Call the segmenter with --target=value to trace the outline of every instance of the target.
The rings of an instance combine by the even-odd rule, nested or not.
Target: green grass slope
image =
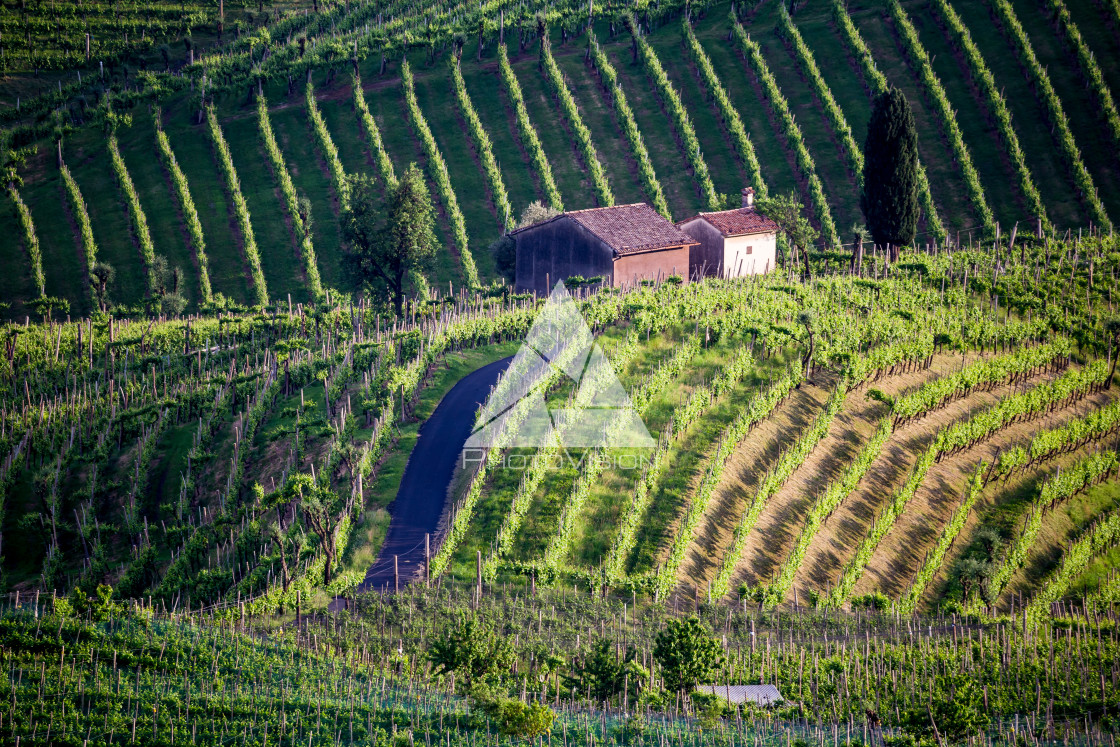
[[[1026,160],[1054,225],[1061,230],[1085,226],[1088,213],[1045,121],[1045,114],[987,3],[954,4],[1005,95]],[[905,4],[956,114],[987,199],[1005,232],[1014,222],[1033,229],[1008,156],[977,86],[933,9],[921,2]],[[276,301],[310,299],[288,216],[262,151],[251,97],[244,91],[221,96],[216,103],[258,237],[266,279]],[[451,88],[446,49],[432,56],[422,48],[410,53],[419,103],[446,162],[484,282],[497,274],[486,247],[501,233],[501,222]],[[163,101],[164,125],[196,199],[216,291],[239,303],[249,303],[248,272],[233,209],[204,127],[196,125],[194,100],[184,92]],[[954,238],[978,240],[977,220],[938,118],[902,48],[898,31],[879,3],[855,0],[849,10],[883,74],[906,93],[913,107],[933,196]],[[742,18],[795,113],[843,239],[851,223],[862,222],[856,183],[819,99],[776,30],[776,5],[762,4]],[[1015,8],[1061,98],[1079,148],[1108,210],[1120,212],[1120,166],[1075,54],[1047,11],[1034,0],[1015,0]],[[695,31],[750,136],[771,192],[797,191],[807,203],[806,187],[785,137],[745,59],[728,39],[730,5],[718,4],[693,15]],[[345,288],[336,189],[312,135],[302,98],[303,74],[294,74],[290,96],[285,79],[266,84],[276,135],[298,191],[312,201],[315,249],[325,285]],[[87,201],[101,258],[118,268],[111,301],[129,307],[144,299],[144,273],[125,205],[110,168],[103,131],[88,125],[64,137],[64,154]],[[674,218],[684,218],[702,208],[700,196],[673,125],[643,69],[631,63],[630,36],[616,23],[613,38],[605,21],[595,29],[628,97]],[[43,142],[21,172],[27,182],[21,191],[35,219],[42,248],[48,293],[69,299],[76,314],[90,311],[84,260],[57,172],[53,142]],[[542,196],[496,70],[496,37],[485,37],[481,57],[473,35],[463,49],[462,71],[473,103],[490,138],[516,218],[528,203]],[[120,129],[121,150],[141,197],[157,251],[186,272],[184,287],[192,311],[198,304],[197,266],[154,142],[150,114],[139,107],[132,111],[133,125]],[[585,58],[585,37],[555,31],[553,50],[619,203],[644,200],[633,157],[597,75]],[[735,194],[748,180],[725,127],[682,44],[679,17],[644,30],[691,118],[717,191]],[[538,40],[529,35],[522,51],[513,27],[506,29],[513,67],[567,208],[582,209],[596,205],[587,169],[538,64]],[[863,142],[870,111],[869,85],[842,39],[828,3],[799,8],[793,17],[859,143]],[[424,168],[426,159],[405,114],[397,59],[389,59],[383,75],[379,57],[359,60],[365,94],[397,171],[414,161]],[[347,173],[376,171],[352,102],[349,64],[312,74],[321,110]],[[1116,66],[1107,64],[1120,50],[1113,19],[1104,5],[1072,4],[1071,13],[1111,86],[1120,85]],[[34,294],[21,241],[10,241],[0,255],[20,272],[1,281],[9,319],[21,316]],[[441,251],[428,279],[441,289],[461,278],[458,258],[448,249]],[[449,246],[450,228],[435,191],[438,240]],[[9,208],[0,218],[14,236],[19,225]]]

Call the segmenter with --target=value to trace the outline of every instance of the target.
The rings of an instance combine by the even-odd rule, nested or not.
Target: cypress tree
[[[911,108],[903,93],[896,88],[892,87],[875,98],[865,146],[863,190],[860,201],[868,229],[877,245],[891,245],[891,261],[897,260],[899,246],[913,244],[919,215],[918,163],[917,134]]]

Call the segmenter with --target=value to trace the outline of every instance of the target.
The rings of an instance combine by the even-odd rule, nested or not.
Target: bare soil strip
[[[1028,472],[1019,474],[1006,482],[995,482],[989,485],[981,495],[968,518],[955,543],[947,554],[940,570],[928,586],[923,596],[923,602],[928,606],[944,596],[950,581],[952,570],[964,552],[971,546],[978,531],[991,524],[986,521],[1001,510],[1001,506],[1026,489],[1035,495],[1043,482],[1060,468],[1064,469],[1109,442],[1101,442],[1093,442],[1076,451],[1044,463]],[[1031,556],[1049,556],[1051,552],[1060,551],[1065,535],[1064,531],[1055,532],[1052,525],[1057,524],[1048,517],[1035,542],[1036,551]],[[1092,409],[1105,406],[1115,398],[1112,393],[1106,392],[1087,398],[1070,410],[1081,417]],[[1015,588],[1021,572],[1013,576],[1007,588]],[[1006,602],[1011,598],[1006,589],[1001,601]],[[1019,519],[1027,510],[1024,506]]]
[[[873,555],[864,574],[852,591],[857,596],[878,590],[895,599],[906,589],[922,563],[927,552],[933,547],[950,517],[962,499],[967,481],[982,459],[989,462],[997,458],[999,452],[1043,429],[1052,428],[1084,415],[1109,400],[1107,394],[1102,393],[1087,397],[1069,406],[1028,422],[1017,423],[1000,431],[991,438],[973,448],[943,460],[932,467],[904,513],[900,516]]]
[[[809,426],[823,408],[834,385],[832,381],[815,383],[805,382],[743,441],[731,456],[724,475],[703,516],[678,575],[678,584],[683,589],[704,587],[718,572],[720,562],[733,542],[735,529],[767,468],[777,460],[782,451],[793,444],[801,430]],[[702,472],[697,474],[690,489],[690,495],[696,491],[703,476]]]
[[[801,466],[768,502],[755,529],[751,532],[731,586],[733,590],[743,583],[754,585],[771,579],[791,552],[804,524],[804,518],[813,503],[832,481],[838,479],[859,450],[874,435],[878,420],[889,412],[885,404],[868,396],[869,388],[875,388],[889,396],[914,388],[951,369],[950,356],[937,356],[930,369],[889,376],[849,394],[843,408],[836,417],[829,432]]]
[[[807,600],[809,591],[823,592],[834,582],[845,565],[852,557],[881,507],[903,483],[922,449],[926,448],[939,429],[958,421],[968,419],[972,413],[989,407],[1012,392],[1011,386],[998,386],[989,391],[972,393],[931,414],[902,426],[893,434],[858,488],[824,523],[808,549],[803,563],[794,581],[794,592],[799,600]],[[946,373],[960,368],[980,357],[938,356],[934,363],[934,369]],[[1041,375],[1030,381],[1031,386],[1047,379],[1047,375]]]

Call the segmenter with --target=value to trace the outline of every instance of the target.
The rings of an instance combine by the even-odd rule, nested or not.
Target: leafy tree
[[[512,666],[514,654],[512,648],[507,641],[500,637],[484,622],[473,616],[461,616],[441,637],[432,642],[428,654],[429,660],[437,667],[436,674],[456,673],[468,688],[509,670]]]
[[[632,671],[637,651],[633,646],[628,646],[621,658],[615,653],[613,644],[609,640],[602,639],[592,646],[591,652],[579,662],[571,675],[565,676],[565,683],[568,688],[575,688],[579,693],[590,694],[594,701],[600,703],[610,700],[623,693],[627,686],[628,676]],[[631,675],[630,684],[637,686],[640,679]]]
[[[69,313],[70,308],[70,304],[68,300],[63,298],[44,295],[26,304],[36,313],[42,316],[45,321],[49,320],[52,316],[53,311],[57,309],[63,314]]]
[[[807,251],[820,234],[803,214],[803,206],[798,200],[794,192],[785,195],[763,198],[756,201],[756,209],[763,215],[775,221],[791,245],[794,263],[800,263],[800,250]],[[805,267],[809,265],[806,260]]]
[[[156,255],[153,262],[151,274],[154,280],[153,291],[151,302],[152,308],[165,315],[174,317],[180,315],[188,302],[182,293],[182,284],[183,272],[179,267],[172,268],[164,255]]]
[[[297,502],[301,510],[306,524],[319,540],[325,559],[323,583],[327,585],[331,582],[333,569],[337,556],[337,538],[338,528],[347,511],[347,507],[340,505],[340,500],[336,493],[319,485],[310,474],[300,473],[291,477],[286,487],[289,497]]]
[[[95,263],[91,270],[91,280],[100,310],[105,313],[108,308],[108,287],[115,281],[115,269],[107,262],[100,261]]]
[[[297,203],[298,213],[304,234],[311,233],[313,225],[312,207],[310,199],[305,195],[301,194],[298,199]]]
[[[269,525],[265,536],[278,547],[281,564],[281,582],[283,591],[287,592],[290,585],[295,578],[296,567],[300,557],[307,544],[306,534],[299,528],[286,528],[278,521]],[[289,563],[289,553],[291,557],[291,563]]]
[[[868,229],[877,244],[890,246],[891,261],[897,261],[899,247],[913,243],[919,215],[918,158],[917,133],[910,105],[901,91],[892,87],[875,98],[864,151],[864,184],[860,202]]]
[[[964,598],[968,599],[973,591],[979,589],[982,594],[995,570],[995,568],[990,561],[971,556],[963,559],[959,565],[959,577]]]
[[[555,713],[546,705],[539,703],[525,703],[517,699],[508,697],[500,693],[493,692],[485,686],[475,687],[471,697],[472,705],[480,710],[495,723],[503,734],[515,738],[534,739],[549,732],[555,719]]]
[[[520,228],[550,219],[560,214],[560,211],[537,200],[530,203],[523,211],[516,227]]]
[[[82,617],[89,616],[92,620],[100,622],[108,620],[111,615],[124,613],[124,606],[113,602],[114,591],[112,586],[101,584],[97,586],[95,594],[91,598],[81,587],[75,587],[71,593],[69,600],[69,605],[73,612]]]
[[[411,271],[426,269],[433,259],[437,245],[434,229],[433,209],[427,185],[419,168],[413,162],[390,192],[387,219],[382,220],[383,212],[373,179],[364,175],[349,176],[351,198],[341,218],[343,238],[347,246],[344,262],[355,286],[376,296],[389,299],[398,315],[403,312],[406,282]]]
[[[666,686],[669,690],[681,693],[687,693],[694,689],[701,681],[710,677],[724,661],[720,645],[696,617],[683,620],[671,620],[663,630],[656,636],[653,655],[660,665]]]

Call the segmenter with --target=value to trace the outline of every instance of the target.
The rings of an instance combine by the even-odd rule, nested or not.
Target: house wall
[[[725,276],[734,277],[765,273],[776,268],[776,233],[766,233],[724,238],[722,260]]]
[[[689,247],[674,248],[619,256],[614,261],[613,283],[614,287],[636,285],[640,280],[649,279],[653,280],[662,279],[674,274],[682,276],[687,280],[690,261]]]
[[[720,232],[705,220],[699,217],[681,224],[679,228],[700,243],[689,250],[689,277],[694,278],[717,274],[717,268],[723,268],[723,238]]]
[[[548,294],[557,281],[577,275],[585,277],[603,276],[606,282],[612,282],[614,268],[611,249],[584,228],[565,216],[536,227],[519,232],[513,236],[516,243],[516,274],[515,285],[517,291],[533,291],[543,295]]]

